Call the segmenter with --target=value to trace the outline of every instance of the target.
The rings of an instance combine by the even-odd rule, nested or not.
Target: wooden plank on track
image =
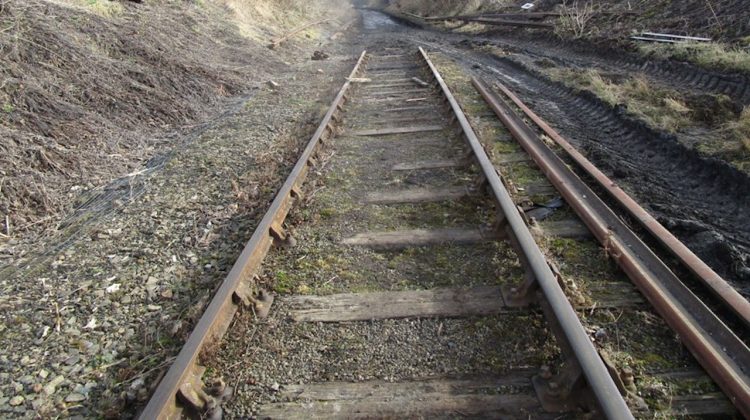
[[[581,239],[587,239],[592,236],[587,226],[577,219],[565,219],[567,220],[549,221],[543,221],[536,224],[533,228],[540,229],[543,233],[548,235],[562,238]]]
[[[420,88],[416,89],[411,89],[389,90],[385,90],[372,92],[368,92],[363,98],[372,97],[392,96],[401,95],[408,95],[416,93],[420,93],[429,92],[429,88]]]
[[[469,189],[465,186],[453,186],[455,187],[431,188],[416,188],[394,191],[380,191],[367,193],[364,201],[369,204],[392,204],[407,203],[436,202],[460,199],[470,194]]]
[[[412,103],[419,103],[424,102],[430,100],[436,100],[439,98],[430,91],[426,90],[423,96],[407,97],[409,96],[397,97],[376,98],[370,99],[358,98],[353,100],[357,103],[362,105],[375,104],[381,104],[393,102],[403,102],[407,104]]]
[[[393,171],[400,171],[423,170],[466,166],[467,161],[463,159],[444,159],[442,160],[419,161],[394,165],[392,168]]]
[[[291,306],[290,315],[295,322],[336,322],[407,318],[484,316],[499,314],[507,310],[504,305],[499,286],[484,285],[471,288],[439,288],[430,290],[335,294],[326,296],[292,296],[283,300]]]
[[[712,394],[692,395],[675,395],[670,398],[669,407],[670,412],[677,416],[683,417],[690,416],[700,417],[705,416],[717,416],[721,415],[726,416],[721,418],[733,418],[733,414],[736,415],[737,411],[730,401],[724,394],[718,393],[710,393]]]
[[[446,229],[427,230],[419,229],[402,231],[361,233],[345,239],[341,243],[345,245],[370,247],[376,249],[400,249],[414,247],[447,244],[466,245],[498,240],[503,238],[498,232],[477,228],[450,228]]]
[[[404,84],[409,83],[407,84],[413,85],[414,83],[412,79],[408,77],[403,78],[385,79],[379,79],[377,84],[373,83],[374,84],[366,84],[361,87],[370,89],[371,88],[377,87],[381,84],[385,85],[392,84]]]
[[[374,67],[368,67],[366,71],[369,73],[377,73],[390,71],[395,70],[412,71],[416,71],[423,70],[424,66],[413,62],[408,64],[408,63],[396,64],[391,64]]]
[[[386,108],[376,111],[380,113],[394,113],[398,112],[398,113],[419,111],[423,111],[440,112],[439,106],[432,104],[428,105],[416,105],[406,106],[400,107]]]
[[[374,55],[372,56],[372,60],[391,60],[399,58],[407,57],[413,59],[418,56],[414,54],[410,54],[406,53],[408,54],[402,54],[380,55]]]
[[[297,419],[324,418],[346,419],[355,418],[422,418],[434,416],[447,417],[481,416],[485,418],[514,417],[521,413],[536,416],[542,414],[539,403],[530,386],[532,371],[520,370],[495,378],[459,379],[434,379],[419,381],[394,382],[379,381],[357,382],[328,382],[313,384],[291,384],[282,386],[279,399],[286,402],[263,404],[257,414],[257,418],[274,418]],[[508,393],[497,392],[504,389],[516,390]]]
[[[414,87],[415,83],[409,79],[405,79],[409,81],[387,84],[368,85],[370,84],[364,86],[364,91],[369,93],[370,91],[377,90],[385,89],[402,88]]]
[[[521,186],[517,186],[517,190],[527,196],[546,195],[557,195],[557,190],[550,183],[546,181],[536,183],[532,183]]]
[[[441,118],[431,115],[424,115],[422,116],[414,116],[398,118],[388,118],[376,119],[376,118],[352,120],[347,122],[354,126],[365,125],[371,126],[388,124],[392,125],[396,123],[413,123],[436,124],[440,122]]]
[[[398,127],[374,129],[363,130],[352,133],[352,135],[361,136],[376,136],[398,134],[400,134],[440,131],[445,129],[444,125],[427,125],[425,126],[414,126]]]

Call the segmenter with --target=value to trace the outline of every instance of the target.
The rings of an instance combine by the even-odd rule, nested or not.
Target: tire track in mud
[[[746,296],[750,295],[750,177],[722,161],[702,156],[697,152],[679,143],[675,136],[653,130],[640,121],[625,114],[625,109],[621,107],[612,108],[591,94],[580,94],[511,59],[451,49],[439,44],[428,43],[430,47],[438,49],[491,79],[509,82],[520,92],[522,98],[573,142],[599,167],[647,206],[657,219],[715,270]]]
[[[563,48],[546,44],[546,40],[522,40],[520,45],[507,41],[486,38],[460,41],[456,45],[473,47],[487,45],[491,45],[537,59],[548,59],[569,67],[596,67],[610,71],[622,72],[623,71],[643,73],[659,83],[677,90],[694,93],[696,89],[705,93],[722,94],[743,105],[750,105],[750,77],[737,73],[724,73],[703,68],[687,62],[644,57],[626,51],[597,47],[600,51],[600,55],[595,57],[590,52],[592,46],[567,42],[563,42]]]

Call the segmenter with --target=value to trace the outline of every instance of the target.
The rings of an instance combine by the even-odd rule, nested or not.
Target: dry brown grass
[[[592,0],[576,0],[572,1],[563,1],[563,4],[559,7],[560,17],[555,25],[555,33],[559,36],[564,37],[571,36],[575,38],[580,38],[588,34],[590,30],[589,23],[594,16],[594,4]]]
[[[268,43],[271,37],[270,33],[276,35],[289,31],[306,23],[319,19],[334,9],[350,7],[350,3],[343,0],[312,0],[303,2],[298,0],[211,0],[214,2],[226,6],[235,14],[235,22],[245,36],[263,43]],[[306,33],[312,36],[317,28],[312,28]]]
[[[515,3],[509,0],[416,0],[397,0],[391,2],[390,7],[396,11],[406,12],[416,14],[423,16],[431,16],[474,13],[478,11],[489,12],[500,9]]]
[[[744,49],[734,48],[724,44],[713,42],[708,43],[684,43],[671,45],[657,44],[639,44],[639,48],[643,53],[665,59],[674,59],[687,61],[695,63],[703,67],[725,71],[735,71],[750,74],[750,51]]]
[[[83,191],[99,188],[113,179],[135,171],[167,143],[164,134],[205,116],[205,110],[223,97],[238,93],[254,81],[238,69],[250,66],[269,67],[271,53],[261,46],[255,47],[259,52],[249,55],[255,46],[240,36],[217,5],[168,2],[133,4],[125,1],[117,6],[102,4],[120,12],[110,13],[92,9],[102,0],[81,3],[77,0],[2,0],[0,10],[0,165],[0,220],[8,216],[17,235],[48,225],[53,226],[59,214],[70,208],[73,199]]]
[[[596,70],[590,69],[583,71],[566,68],[552,68],[545,70],[551,77],[577,89],[588,89],[605,102],[613,106],[621,104],[625,105],[631,114],[644,120],[653,127],[671,132],[675,132],[681,127],[687,126],[692,124],[690,117],[691,110],[678,92],[652,85],[642,76],[631,77],[617,83],[605,78]]]
[[[733,128],[733,130],[740,142],[744,147],[746,153],[750,153],[750,106],[746,106],[740,116],[736,124]]]

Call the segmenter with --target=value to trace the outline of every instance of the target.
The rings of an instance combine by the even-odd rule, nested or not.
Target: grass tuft
[[[732,48],[723,44],[711,42],[712,43],[683,43],[670,45],[656,44],[643,44],[639,45],[639,49],[644,53],[664,59],[675,59],[687,61],[694,63],[706,68],[716,69],[724,71],[734,71],[750,73],[750,53],[746,50]]]
[[[746,152],[750,153],[750,106],[746,106],[740,116],[734,128],[734,132],[737,137],[744,148]]]
[[[630,113],[644,120],[654,127],[671,132],[675,132],[680,128],[691,124],[690,116],[691,109],[680,97],[679,93],[668,89],[655,87],[642,76],[628,78],[619,83],[609,80],[596,70],[590,69],[583,72],[573,69],[554,68],[546,70],[553,79],[559,80],[578,89],[588,89],[603,101],[612,106],[625,105]]]

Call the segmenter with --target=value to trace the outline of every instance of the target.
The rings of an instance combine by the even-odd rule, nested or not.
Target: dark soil
[[[490,45],[536,60],[540,67],[563,66],[577,68],[595,68],[610,72],[639,73],[660,84],[681,92],[692,94],[699,92],[726,95],[739,105],[750,105],[750,76],[745,74],[720,72],[716,70],[708,69],[686,62],[647,57],[632,50],[632,46],[622,45],[613,47],[611,43],[593,43],[581,40],[562,40],[552,34],[517,33],[509,34],[500,31],[470,38],[463,37],[456,42],[474,48]]]
[[[623,109],[612,108],[592,95],[580,95],[560,85],[535,78],[514,63],[496,58],[493,67],[506,71],[529,85],[516,87],[536,109],[564,135],[586,153],[595,164],[621,184],[652,212],[657,218],[720,274],[733,282],[744,294],[748,295],[750,236],[750,177],[721,161],[707,158],[679,143],[673,136],[650,129],[644,123],[626,115]],[[712,241],[705,244],[703,232],[714,232]],[[541,99],[536,92],[547,92],[548,98]],[[528,94],[534,92],[535,99]],[[728,258],[733,264],[726,264]]]

